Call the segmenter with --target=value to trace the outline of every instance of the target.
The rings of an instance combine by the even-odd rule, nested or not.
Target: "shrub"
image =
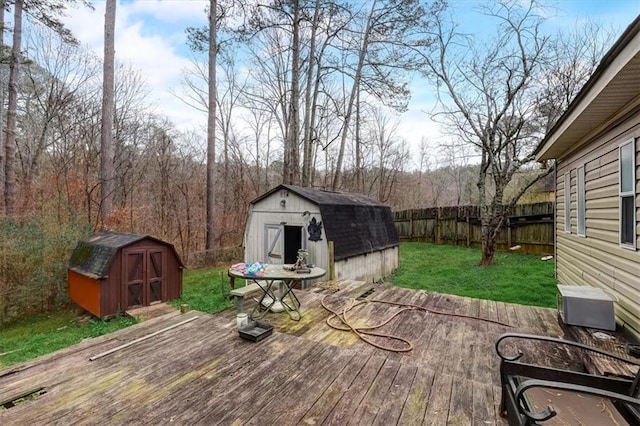
[[[71,253],[77,242],[88,235],[89,229],[85,226],[74,224],[48,224],[42,218],[28,217],[19,219],[13,218],[0,219],[0,324],[28,315],[49,310],[55,307],[68,302],[66,266]]]

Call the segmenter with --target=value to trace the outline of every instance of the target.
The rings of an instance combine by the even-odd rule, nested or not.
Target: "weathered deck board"
[[[419,366],[417,370],[406,399],[399,419],[398,424],[408,425],[421,424],[423,421],[428,402],[433,388],[433,383],[435,374],[433,370],[425,367]]]
[[[367,425],[372,424],[378,412],[380,407],[390,392],[391,386],[400,368],[399,362],[386,359],[375,378],[368,391],[365,395],[351,419],[350,424]]]
[[[493,389],[489,382],[482,382],[472,381],[472,420],[471,424],[476,425],[488,425],[495,424],[495,412],[493,404]]]
[[[356,357],[353,357],[346,366],[340,370],[331,383],[320,396],[316,400],[312,406],[305,414],[301,422],[303,424],[308,424],[312,425],[324,423],[326,419],[351,386],[354,381],[364,367],[369,363],[372,351],[369,350]]]
[[[377,354],[369,358],[366,365],[361,369],[358,375],[338,402],[323,424],[346,424],[353,416],[378,374],[385,362],[386,358]]]
[[[180,424],[390,424],[505,424],[498,414],[499,393],[498,362],[493,346],[498,336],[505,331],[525,331],[551,335],[562,335],[552,310],[403,289],[385,285],[341,281],[330,287],[296,291],[302,303],[303,320],[296,322],[283,313],[264,316],[275,328],[274,335],[257,344],[240,340],[235,329],[235,310],[230,310],[214,316],[201,313],[169,314],[100,338],[87,340],[75,346],[45,357],[0,371],[0,401],[43,387],[47,392],[35,399],[0,412],[0,424],[153,424],[174,422]],[[402,308],[370,301],[377,300],[416,305],[439,312],[472,316],[476,319],[414,310],[401,313],[378,330],[407,339],[415,345],[413,351],[398,353],[381,350],[361,341],[352,333],[331,329],[325,322],[329,314],[321,305],[321,300],[330,293],[329,301],[338,308],[371,289],[366,301],[347,315],[354,324],[378,324]],[[89,357],[194,316],[198,319],[92,362]],[[526,347],[529,356],[546,356],[536,349]],[[504,321],[513,327],[482,321],[476,318]],[[383,345],[398,344],[381,338],[375,339]],[[247,300],[246,306],[251,307],[255,302]]]
[[[416,376],[418,368],[415,364],[404,364],[400,366],[388,392],[385,396],[375,417],[369,424],[384,426],[398,423],[402,411],[409,392]]]
[[[447,423],[449,416],[449,407],[452,396],[453,377],[451,375],[440,373],[436,373],[431,389],[426,411],[424,418],[424,424],[431,425],[441,425]]]

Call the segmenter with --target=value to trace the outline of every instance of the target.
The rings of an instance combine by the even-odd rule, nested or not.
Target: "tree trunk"
[[[292,30],[293,34],[292,45],[292,67],[291,94],[289,108],[289,127],[285,149],[283,177],[283,183],[288,184],[299,184],[299,111],[298,113],[300,93],[299,92],[300,69],[299,65],[300,55],[300,42],[299,38],[300,26],[300,8],[298,0],[293,0],[293,26]]]
[[[114,40],[115,32],[116,0],[107,0],[106,5],[104,31],[104,48],[103,81],[102,113],[101,122],[101,153],[100,160],[101,190],[100,221],[103,226],[108,226],[108,220],[113,208],[115,181],[113,126],[115,110],[114,85],[114,69],[115,55]]]
[[[488,154],[486,149],[483,149],[482,152],[480,168],[477,185],[479,194],[478,194],[480,218],[481,222],[482,245],[481,246],[481,258],[479,265],[487,266],[493,264],[493,260],[495,249],[495,242],[489,239],[490,232],[489,225],[490,216],[486,202],[486,186],[488,163]],[[485,146],[485,142],[483,140],[483,146]]]
[[[312,133],[311,129],[313,124],[311,117],[315,104],[312,105],[312,88],[314,80],[315,69],[314,65],[316,46],[316,35],[320,12],[320,0],[316,0],[313,20],[311,37],[308,58],[307,76],[305,98],[305,106],[303,144],[302,186],[308,187],[312,185],[311,175],[312,155]]]
[[[10,60],[10,71],[8,89],[7,123],[6,134],[5,157],[5,211],[8,216],[12,216],[15,214],[16,194],[16,186],[15,165],[16,143],[17,107],[17,98],[20,64],[20,58],[22,27],[23,0],[16,0],[14,6],[14,25],[13,42]]]
[[[216,13],[217,9],[217,0],[210,0],[209,31],[209,41],[208,88],[208,109],[207,132],[207,178],[206,226],[206,242],[205,249],[209,251],[213,250],[215,245],[216,229],[215,229],[216,183],[215,129],[216,121],[216,69],[217,47],[217,17]]]
[[[5,177],[5,145],[6,137],[5,132],[0,132],[0,202],[2,206],[4,205]],[[5,121],[5,113],[4,109],[5,101],[5,84],[6,72],[4,67],[0,67],[0,129],[4,129]],[[5,0],[0,0],[0,52],[2,56],[2,62],[5,62],[4,52],[5,52],[4,36],[5,24]]]
[[[489,266],[494,264],[494,256],[496,248],[496,243],[495,238],[490,238],[490,236],[493,232],[489,226],[482,225],[482,232],[483,236],[482,241],[482,255],[480,263],[479,261],[479,266]]]
[[[360,82],[368,47],[375,9],[377,1],[373,1],[367,23],[359,53],[358,63],[354,75],[354,79],[346,111],[342,128],[341,138],[333,182],[332,183],[332,190],[336,190],[341,186],[342,172],[342,165],[350,121],[357,92],[360,87]]]
[[[361,109],[360,96],[360,92],[358,88],[358,92],[356,102],[356,112],[355,135],[355,163],[356,185],[356,192],[364,192],[364,183],[362,165],[361,138],[360,107]]]

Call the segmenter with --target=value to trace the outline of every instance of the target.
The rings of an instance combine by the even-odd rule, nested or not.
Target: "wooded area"
[[[479,247],[482,242],[482,234],[480,218],[480,206],[461,206],[404,210],[394,212],[394,221],[401,241],[425,241],[437,244],[446,244],[470,247]],[[551,201],[545,203],[523,204],[516,205],[512,214],[508,216],[507,223],[500,233],[497,240],[498,250],[506,251],[516,246],[521,246],[515,251],[525,253],[554,255],[554,205]]]
[[[477,42],[463,36],[445,2],[421,0],[381,0],[353,2],[334,0],[269,1],[262,4],[212,0],[203,15],[203,27],[186,29],[191,56],[175,95],[202,117],[203,128],[185,129],[170,121],[154,103],[144,75],[116,58],[111,77],[111,25],[105,25],[105,58],[97,57],[74,39],[58,20],[67,6],[88,7],[88,1],[34,0],[0,1],[0,10],[13,11],[15,28],[6,28],[0,48],[0,121],[5,130],[0,136],[0,235],[0,321],[66,301],[65,266],[74,243],[100,228],[149,235],[173,243],[187,265],[225,259],[224,252],[239,247],[250,200],[281,183],[361,193],[399,209],[427,206],[479,204],[489,208],[480,209],[484,243],[500,234],[501,217],[546,170],[529,163],[531,150],[595,67],[603,40],[597,26],[584,25],[574,39],[565,34],[543,35],[537,31],[544,21],[544,4],[502,0],[478,11],[482,18],[495,25],[496,33]],[[420,74],[441,90],[440,105],[429,117],[449,125],[450,139],[431,145],[424,139],[418,156],[398,132],[398,115],[408,107],[411,80]],[[113,120],[105,113],[106,79],[114,81]],[[458,42],[474,56],[446,50]],[[486,87],[485,93],[473,94],[472,87]],[[3,44],[12,29],[12,46]],[[467,96],[483,102],[466,104]],[[547,98],[561,92],[561,101]],[[478,125],[470,117],[486,120]]]

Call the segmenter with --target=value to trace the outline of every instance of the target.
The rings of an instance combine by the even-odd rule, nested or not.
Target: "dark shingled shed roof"
[[[334,242],[334,256],[336,260],[340,260],[365,253],[382,250],[399,245],[398,235],[394,224],[391,208],[364,195],[355,193],[338,192],[288,185],[280,185],[250,202],[254,204],[282,189],[286,189],[318,205],[321,213],[325,239]]]
[[[73,252],[69,262],[68,267],[79,273],[98,279],[106,278],[111,261],[115,254],[122,248],[144,239],[149,239],[171,247],[175,251],[173,245],[149,236],[136,234],[108,231],[103,231],[93,235],[87,239],[79,242]],[[182,267],[182,263],[176,253],[178,260]]]

